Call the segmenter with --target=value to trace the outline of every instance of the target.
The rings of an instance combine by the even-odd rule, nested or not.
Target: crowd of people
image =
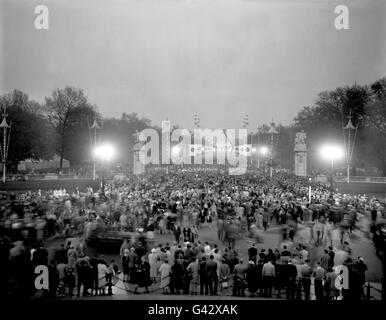
[[[342,264],[348,265],[355,290],[350,289],[351,295],[360,297],[366,268],[362,258],[353,258],[348,244],[352,231],[359,228],[370,237],[371,225],[384,218],[385,213],[383,205],[377,198],[330,193],[330,188],[312,183],[312,200],[308,200],[309,181],[286,173],[278,173],[272,178],[263,173],[232,176],[212,171],[166,173],[161,172],[140,176],[131,176],[124,180],[108,183],[104,190],[74,190],[70,193],[65,190],[43,191],[10,194],[1,200],[1,258],[8,271],[2,275],[2,281],[9,292],[11,278],[18,294],[29,294],[33,291],[26,289],[29,273],[20,270],[33,270],[33,266],[43,264],[50,268],[55,289],[50,291],[53,295],[73,294],[71,288],[85,295],[111,293],[111,285],[123,283],[125,289],[135,292],[154,290],[157,281],[157,289],[165,293],[206,294],[225,294],[230,290],[235,295],[245,294],[271,296],[274,287],[279,295],[284,288],[288,298],[299,297],[310,299],[311,277],[314,283],[316,297],[337,297],[334,277],[339,276],[332,268]],[[111,231],[140,232],[151,238],[158,234],[171,238],[169,242],[152,248],[132,239],[125,241],[120,253],[121,261],[105,261],[103,257],[96,256],[88,257],[85,243],[93,235]],[[53,236],[66,238],[76,237],[86,240],[77,245],[63,245],[49,262],[44,243]],[[280,226],[282,237],[280,247],[263,250],[264,233],[273,225]],[[217,237],[215,243],[206,243],[200,240],[199,233],[203,225],[213,229]],[[257,244],[248,250],[248,260],[235,247],[241,237]],[[326,248],[326,252],[310,263],[308,246]],[[345,289],[338,291],[341,297]]]

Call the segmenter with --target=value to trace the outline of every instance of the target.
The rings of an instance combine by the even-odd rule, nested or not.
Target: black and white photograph
[[[203,317],[241,319],[247,314],[242,304],[270,303],[271,310],[297,303],[332,305],[347,302],[374,304],[385,300],[386,189],[386,1],[369,0],[80,0],[0,0],[0,239],[1,257],[0,288],[2,300],[25,301],[45,305],[99,303],[119,304],[123,299],[139,310],[144,319]]]

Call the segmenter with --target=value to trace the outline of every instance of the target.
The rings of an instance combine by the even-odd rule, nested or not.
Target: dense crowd
[[[138,288],[174,293],[211,294],[225,293],[230,290],[235,295],[243,295],[246,291],[253,295],[271,296],[273,287],[279,292],[286,288],[287,298],[294,298],[296,292],[303,292],[304,298],[309,299],[311,278],[314,283],[316,298],[342,295],[342,290],[337,294],[334,277],[340,276],[333,267],[345,263],[349,268],[354,290],[349,291],[354,296],[360,296],[366,268],[362,258],[352,258],[348,242],[351,233],[357,227],[369,236],[372,224],[385,217],[383,205],[377,198],[330,193],[329,188],[318,184],[312,184],[312,200],[308,202],[308,181],[286,173],[277,173],[272,179],[263,173],[232,176],[212,171],[189,172],[185,171],[166,174],[161,172],[108,183],[104,190],[75,190],[70,193],[65,190],[38,191],[7,195],[1,202],[1,257],[7,271],[2,277],[3,290],[9,291],[11,286],[19,294],[29,295],[34,291],[29,280],[35,265],[48,265],[52,276],[52,295],[72,294],[76,287],[76,295],[85,294],[105,294],[114,282],[118,287],[122,282],[125,290],[139,292]],[[142,233],[153,239],[155,233],[173,236],[169,242],[152,248],[132,237],[123,243],[120,254],[121,261],[105,261],[103,256],[87,256],[86,241],[94,235],[113,231]],[[273,224],[280,226],[282,240],[279,248],[262,248],[264,233]],[[53,258],[48,261],[49,255],[43,244],[52,236],[67,238],[76,237],[80,240],[57,249]],[[199,231],[203,224],[217,230],[217,244],[199,241]],[[244,262],[235,245],[241,236],[259,245],[248,249],[248,260]],[[311,266],[309,255],[310,246],[326,247],[326,252]],[[218,245],[226,246],[222,251]]]

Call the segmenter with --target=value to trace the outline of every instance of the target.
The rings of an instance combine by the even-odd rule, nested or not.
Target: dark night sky
[[[104,116],[119,116],[123,112],[135,112],[150,119],[157,125],[167,117],[173,122],[189,128],[193,126],[193,113],[199,113],[202,127],[241,128],[244,115],[249,114],[251,131],[259,124],[269,122],[272,117],[284,124],[290,123],[302,106],[312,105],[320,91],[333,89],[338,86],[369,83],[386,75],[386,7],[384,1],[315,1],[171,0],[115,0],[109,1],[91,0],[19,1],[1,0],[1,25],[0,95],[17,88],[25,91],[32,98],[40,102],[56,88],[72,85],[83,89],[91,102],[97,104]],[[350,30],[337,31],[334,27],[334,7],[339,4],[347,4],[350,10]],[[39,31],[34,28],[34,6],[45,3],[50,11],[50,30]]]

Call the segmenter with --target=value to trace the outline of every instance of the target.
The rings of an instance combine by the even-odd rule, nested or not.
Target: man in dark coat
[[[174,294],[180,294],[180,291],[183,287],[183,283],[184,271],[183,264],[176,260],[174,264],[172,265],[171,270],[171,278],[170,285],[171,293]]]
[[[138,265],[140,260],[139,260],[138,256],[135,252],[135,248],[131,248],[129,253],[128,254],[127,261],[128,275],[128,279],[130,282],[134,282],[134,277],[135,273],[136,265]]]
[[[89,278],[91,271],[91,267],[89,263],[88,257],[83,257],[85,258],[80,258],[76,263],[76,270],[78,275],[77,286],[77,295],[79,298],[80,294],[81,287],[83,284],[83,296],[87,296],[88,294],[87,289],[88,291],[89,282]]]
[[[184,242],[188,242],[191,241],[191,233],[192,233],[190,228],[186,226],[183,229]]]
[[[143,246],[141,241],[139,241],[137,247],[135,248],[135,252],[140,262],[142,258],[142,255],[143,257],[146,253],[146,250],[144,246]]]
[[[180,226],[178,224],[174,224],[173,227],[173,233],[175,237],[175,241],[178,243],[180,242],[181,230]]]
[[[195,255],[192,249],[190,244],[188,244],[184,256],[187,261],[191,261],[191,259],[195,257]]]
[[[218,278],[217,275],[217,262],[214,261],[214,257],[212,254],[209,261],[206,264],[205,275],[206,279],[205,286],[205,292],[207,295],[209,290],[210,295],[217,295]]]
[[[97,294],[99,285],[98,282],[98,268],[99,260],[97,254],[95,254],[94,257],[91,258],[89,262],[91,267],[91,271],[90,275],[91,279],[91,288],[94,289],[95,296]]]
[[[204,290],[206,281],[206,267],[207,261],[206,263],[206,258],[207,257],[203,256],[199,266],[200,285],[200,294],[202,295],[204,294]]]
[[[33,264],[34,266],[43,265],[47,265],[48,263],[48,251],[45,249],[43,244],[40,244],[38,248],[34,253],[33,256]]]
[[[255,264],[254,261],[250,260],[248,264],[248,267],[246,271],[246,279],[248,286],[248,290],[250,294],[251,297],[254,297],[256,293],[258,284],[258,280],[257,269]]]
[[[258,251],[255,245],[255,243],[253,243],[251,247],[248,250],[249,261],[253,261],[256,265],[257,259],[257,257]]]

